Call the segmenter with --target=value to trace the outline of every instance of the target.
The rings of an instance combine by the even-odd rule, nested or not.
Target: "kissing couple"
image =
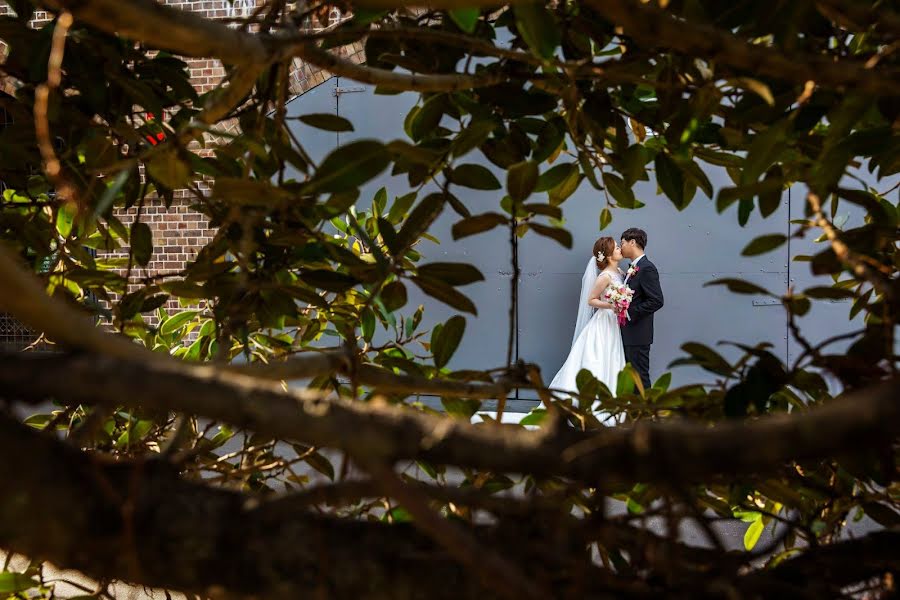
[[[647,235],[642,229],[631,228],[622,233],[620,244],[612,237],[600,237],[595,243],[582,280],[576,324],[571,348],[566,360],[549,385],[552,390],[577,393],[576,376],[583,369],[587,369],[612,392],[616,391],[618,375],[629,362],[638,374],[645,389],[650,387],[650,352],[654,336],[654,313],[663,307],[664,301],[657,268],[646,255]],[[619,264],[624,259],[631,260],[627,272],[620,269]]]

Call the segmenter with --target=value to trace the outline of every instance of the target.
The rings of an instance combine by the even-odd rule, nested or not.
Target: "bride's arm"
[[[600,309],[613,309],[613,304],[601,300],[603,294],[609,284],[611,279],[605,272],[598,277],[593,287],[589,296],[588,303],[592,307]]]

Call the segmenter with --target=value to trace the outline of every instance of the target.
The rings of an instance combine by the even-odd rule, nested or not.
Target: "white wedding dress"
[[[577,393],[576,375],[583,369],[587,369],[615,395],[618,375],[625,366],[624,348],[616,314],[611,309],[596,309],[587,304],[590,292],[599,274],[595,262],[592,258],[593,270],[589,264],[583,279],[578,317],[571,349],[565,362],[548,386],[553,389]],[[619,272],[604,271],[612,278],[613,283],[620,285],[625,281]]]

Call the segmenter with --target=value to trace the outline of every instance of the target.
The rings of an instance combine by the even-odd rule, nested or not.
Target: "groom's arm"
[[[657,311],[663,307],[664,303],[664,299],[659,280],[659,275],[655,265],[648,265],[642,272],[641,284],[644,297],[638,302],[632,304],[628,310],[628,314],[632,322],[636,321]]]

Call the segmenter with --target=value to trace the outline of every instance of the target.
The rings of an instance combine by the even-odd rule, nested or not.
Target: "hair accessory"
[[[605,256],[602,251],[598,251],[597,256],[597,260],[601,262],[605,259]]]

